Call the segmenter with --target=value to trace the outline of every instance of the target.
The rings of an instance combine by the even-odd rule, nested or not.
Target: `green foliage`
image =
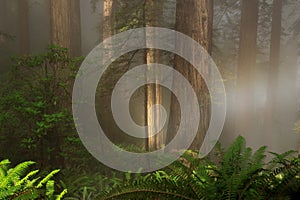
[[[0,90],[0,142],[1,152],[5,152],[4,157],[10,157],[14,159],[13,162],[17,162],[26,159],[33,159],[45,166],[53,165],[63,167],[67,158],[65,155],[71,152],[78,152],[67,148],[71,145],[66,138],[75,140],[77,137],[71,113],[71,96],[72,84],[78,66],[82,58],[70,59],[67,49],[51,45],[46,53],[38,55],[26,55],[14,58],[14,68],[7,81]],[[76,141],[77,147],[81,145],[80,141]],[[19,155],[22,155],[21,159]]]
[[[115,173],[113,173],[110,177],[110,178],[99,173],[90,174],[84,173],[80,175],[76,174],[75,176],[70,175],[62,185],[67,185],[68,189],[70,195],[67,195],[66,200],[77,200],[86,199],[84,200],[92,199],[96,199],[99,197],[100,191],[108,191],[115,187],[116,185],[121,184],[122,180],[121,178],[117,177]],[[66,171],[64,175],[68,174]]]
[[[57,200],[62,199],[63,195],[68,191],[65,188],[60,194],[56,195],[54,194],[55,190],[55,182],[51,179],[54,175],[61,170],[55,170],[51,172],[43,178],[39,177],[35,177],[39,170],[33,170],[27,173],[25,171],[29,171],[29,167],[35,163],[31,161],[22,162],[13,168],[9,168],[10,160],[4,160],[0,162],[0,199],[6,200],[11,199],[18,200],[16,199],[24,200],[29,199],[27,200],[42,199]]]
[[[207,158],[201,159],[197,158],[195,153],[190,151],[185,154],[182,159],[174,163],[170,166],[162,170],[151,173],[129,182],[124,183],[120,186],[110,191],[103,192],[102,199],[279,199],[292,199],[298,195],[300,190],[300,181],[299,176],[300,170],[299,159],[290,156],[293,152],[287,152],[283,154],[276,154],[272,153],[275,157],[269,162],[265,163],[264,159],[266,147],[259,148],[256,152],[252,152],[252,148],[247,148],[244,138],[238,137],[234,143],[225,151],[221,149],[217,152],[218,160],[213,162]]]

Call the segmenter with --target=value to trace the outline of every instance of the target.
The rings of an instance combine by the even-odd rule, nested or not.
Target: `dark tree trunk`
[[[212,34],[212,16],[213,1],[209,0],[179,0],[176,5],[176,30],[189,36],[200,44],[209,52],[211,52]],[[200,148],[208,128],[210,115],[210,99],[206,85],[200,74],[187,62],[179,56],[175,56],[175,69],[185,76],[187,80],[189,80],[197,95],[200,107],[200,117],[199,128],[195,139],[189,149],[199,150]],[[171,96],[171,109],[168,129],[167,142],[170,142],[176,133],[180,122],[180,108],[174,95]],[[204,66],[203,69],[204,73],[208,73],[209,69]],[[205,66],[205,58],[203,58],[203,65]],[[179,83],[173,82],[175,87]]]

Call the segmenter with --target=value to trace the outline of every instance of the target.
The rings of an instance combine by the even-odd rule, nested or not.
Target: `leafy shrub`
[[[71,112],[71,97],[72,83],[78,67],[82,58],[70,59],[67,49],[51,45],[46,53],[38,55],[25,55],[14,59],[15,65],[6,83],[2,85],[0,92],[0,151],[6,153],[1,156],[13,158],[12,162],[18,162],[22,160],[35,160],[43,166],[48,166],[63,167],[70,164],[75,165],[79,163],[84,163],[83,159],[87,158],[86,153],[76,133]]]
[[[6,200],[11,199],[18,200],[16,199],[24,200],[45,199],[54,200],[54,199],[58,200],[62,198],[67,191],[66,189],[59,194],[54,196],[55,186],[55,181],[50,179],[56,174],[60,170],[54,170],[47,175],[43,178],[39,177],[35,177],[40,170],[32,170],[26,174],[29,168],[35,162],[29,161],[23,162],[19,164],[13,168],[9,168],[10,160],[4,160],[0,162],[0,199]]]

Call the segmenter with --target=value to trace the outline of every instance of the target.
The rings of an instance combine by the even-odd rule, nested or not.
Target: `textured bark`
[[[258,15],[258,9],[259,0],[253,0],[251,1],[247,0],[243,0],[242,5],[242,9],[241,24],[240,33],[239,56],[238,63],[237,96],[237,100],[236,127],[236,134],[245,134],[250,127],[253,119],[254,103],[253,105],[254,86],[253,82],[254,82],[253,76],[256,64],[256,43],[257,37]]]
[[[213,1],[209,0],[179,0],[176,5],[176,30],[189,36],[200,44],[209,52],[211,52],[212,34],[212,16]],[[206,85],[200,74],[187,62],[179,56],[175,56],[175,69],[185,76],[189,81],[193,87],[196,93],[200,107],[200,122],[194,122],[199,124],[198,132],[190,148],[194,150],[199,150],[200,148],[208,128],[210,115],[210,99]],[[172,96],[171,101],[171,109],[168,129],[167,142],[170,142],[176,133],[180,123],[180,109],[175,96]],[[209,74],[209,70],[206,66],[206,58],[202,57],[201,61],[203,65],[202,72],[208,74]],[[176,88],[180,83],[174,82],[173,84]],[[194,119],[185,119],[192,122]],[[184,129],[189,131],[189,126]]]
[[[275,118],[274,113],[276,106],[277,97],[278,73],[280,62],[280,51],[281,31],[282,27],[281,26],[282,1],[283,0],[274,0],[273,4],[272,15],[272,20],[271,39],[270,48],[269,69],[269,73],[267,93],[266,105],[265,114],[265,121],[264,125],[265,127],[266,137],[271,137],[273,124]]]
[[[19,48],[20,54],[27,54],[29,53],[30,45],[29,47],[30,42],[29,37],[29,32],[28,13],[28,0],[22,0],[17,2],[19,2],[19,41]]]
[[[164,135],[163,131],[156,132],[159,125],[159,121],[161,120],[159,111],[155,112],[152,112],[151,107],[156,104],[162,104],[162,87],[157,83],[155,84],[148,84],[146,87],[146,97],[145,95],[146,101],[146,123],[145,123],[148,127],[148,136],[156,133],[156,135],[146,138],[146,150],[150,151],[160,149],[163,144]],[[145,15],[145,25],[148,27],[157,27],[161,25],[160,20],[160,15],[161,17],[163,12],[162,7],[163,1],[145,0],[145,11],[144,9]],[[160,59],[159,50],[155,49],[149,49],[145,51],[145,60],[147,64],[155,63],[159,63]],[[151,73],[158,78],[159,74],[159,70]],[[150,67],[148,67],[146,73],[150,75]],[[147,40],[147,46],[154,42]],[[146,31],[146,35],[148,34]]]
[[[80,21],[80,5],[79,0],[63,0],[65,1],[57,0],[50,0],[51,26],[51,43],[57,45],[70,49],[71,57],[77,56],[81,54],[81,33],[80,28],[81,30]]]
[[[51,0],[50,2],[51,22],[51,41],[53,44],[61,46],[67,48],[71,49],[71,43],[70,38],[71,40],[70,33],[70,0],[63,0],[65,1],[57,0]]]

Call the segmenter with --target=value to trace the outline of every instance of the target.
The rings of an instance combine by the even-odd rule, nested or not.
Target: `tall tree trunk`
[[[29,39],[29,35],[28,10],[28,0],[22,0],[17,2],[19,2],[19,28],[18,32],[19,38],[19,48],[20,54],[28,54],[29,52],[29,43],[30,45]]]
[[[265,129],[266,139],[272,139],[272,129],[274,126],[274,122],[275,118],[274,114],[276,106],[277,100],[278,73],[280,62],[280,52],[281,30],[281,26],[282,4],[282,0],[274,0],[273,4],[272,15],[272,23],[271,36],[270,51],[269,66],[267,95],[265,113],[265,124],[264,122]]]
[[[158,109],[155,113],[151,108],[154,104],[161,105],[162,103],[162,87],[157,83],[155,84],[148,84],[146,87],[146,110],[145,108],[146,116],[146,124],[148,127],[148,131],[147,129],[148,136],[156,133],[156,135],[146,138],[146,150],[150,151],[159,149],[163,146],[164,135],[162,131],[157,132],[161,118],[160,119],[161,114]],[[145,0],[145,5],[144,9],[145,15],[145,27],[157,27],[161,25],[160,20],[163,11],[162,8],[163,1]],[[159,50],[155,49],[147,49],[145,52],[145,58],[146,64],[159,63],[160,59],[160,54]],[[151,73],[158,78],[160,72],[156,71]],[[150,67],[148,67],[146,73],[150,76]],[[149,43],[145,45],[150,45],[153,41],[146,40]],[[146,35],[148,34],[146,31]]]
[[[209,52],[211,52],[212,34],[212,16],[213,1],[209,0],[178,0],[176,6],[176,30],[189,36],[200,44]],[[206,85],[200,74],[186,61],[179,56],[175,56],[175,63],[174,68],[182,74],[190,82],[194,89],[198,99],[200,107],[200,120],[197,134],[190,148],[193,150],[199,150],[200,148],[208,128],[210,115],[210,99]],[[176,133],[180,123],[180,108],[174,95],[171,96],[171,109],[168,129],[167,142],[170,142]],[[203,72],[208,74],[210,69],[203,67]],[[203,66],[205,66],[205,58],[203,58]],[[180,84],[175,82],[172,83],[177,88],[176,84]]]
[[[64,47],[69,49],[72,57],[77,56],[81,54],[81,31],[80,20],[80,0],[63,0],[65,1],[57,0],[50,0],[51,26],[51,43],[57,45]]]
[[[237,90],[237,100],[236,125],[236,134],[245,134],[250,128],[253,117],[254,103],[253,105],[254,87],[253,81],[254,76],[253,76],[256,64],[256,45],[257,35],[259,0],[242,0],[242,14],[241,18],[240,39],[239,50],[238,67]]]

